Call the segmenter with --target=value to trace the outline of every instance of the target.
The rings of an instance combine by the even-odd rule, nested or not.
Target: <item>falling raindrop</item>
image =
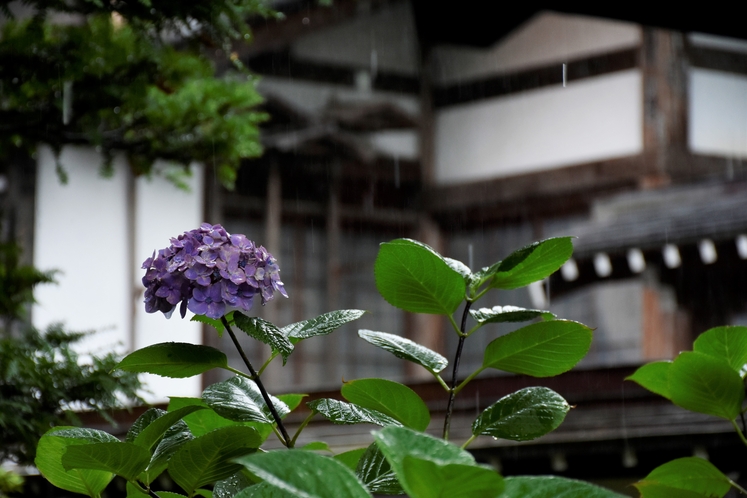
[[[473,244],[469,242],[468,247],[468,265],[470,269],[474,267],[473,264]]]
[[[73,85],[73,81],[65,81],[63,84],[63,103],[62,108],[63,114],[62,118],[64,126],[65,125],[69,124],[72,116]]]
[[[376,49],[372,49],[370,55],[370,69],[371,79],[375,79],[377,74],[378,66],[378,56],[377,51]]]

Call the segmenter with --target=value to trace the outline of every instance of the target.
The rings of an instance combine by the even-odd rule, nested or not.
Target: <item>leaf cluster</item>
[[[673,361],[660,361],[647,364],[636,370],[628,379],[688,410],[722,418],[731,422],[742,442],[747,445],[744,422],[745,377],[747,373],[747,326],[722,326],[710,329],[700,335],[693,344],[693,351],[681,352]],[[649,497],[654,498],[667,494],[692,498],[723,497],[733,486],[743,493],[747,493],[710,463],[699,458],[682,458],[657,467],[645,478],[636,484],[643,498]],[[737,423],[741,418],[742,428]]]
[[[102,173],[111,175],[111,160],[117,151],[124,151],[135,174],[153,174],[156,159],[169,160],[183,165],[186,171],[193,160],[215,164],[220,181],[232,187],[241,160],[261,155],[258,125],[268,117],[255,109],[262,100],[255,88],[255,82],[235,60],[236,74],[217,78],[212,62],[200,48],[206,42],[215,47],[226,47],[229,40],[249,36],[246,20],[249,14],[265,14],[269,11],[258,1],[212,0],[195,5],[169,1],[155,2],[40,1],[30,2],[38,15],[6,21],[0,28],[0,161],[17,148],[32,152],[39,143],[49,144],[58,154],[66,144],[94,145],[103,155]],[[49,9],[77,13],[76,22],[56,23]],[[178,33],[178,44],[164,40],[165,29]],[[65,179],[65,172],[58,166],[61,178]]]

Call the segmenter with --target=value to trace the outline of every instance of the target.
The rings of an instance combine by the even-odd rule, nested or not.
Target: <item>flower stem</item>
[[[291,440],[291,447],[295,446],[296,441],[302,431],[308,424],[312,419],[318,412],[316,410],[312,410],[312,412],[306,418],[298,428],[296,432]]]
[[[449,391],[449,397],[446,414],[444,422],[443,435],[443,440],[448,440],[451,420],[456,392],[458,370],[464,343],[466,336],[464,333],[466,326],[466,322],[472,302],[473,301],[467,301],[463,312],[459,334],[459,339],[452,372],[451,387]]]
[[[747,495],[747,490],[746,490],[740,486],[735,482],[733,480],[729,479],[730,484],[740,492],[741,494],[746,495]]]
[[[472,435],[461,447],[462,449],[466,449],[477,437],[476,435]]]
[[[222,322],[230,336],[242,359],[247,367],[263,398],[282,436],[281,441],[286,447],[290,448],[291,440],[283,424],[281,419],[272,402],[266,389],[261,381],[259,376],[252,366],[243,349],[237,339],[225,317],[221,317]]]
[[[737,424],[735,420],[731,420],[731,422],[736,431],[743,443],[747,446],[747,439]]]

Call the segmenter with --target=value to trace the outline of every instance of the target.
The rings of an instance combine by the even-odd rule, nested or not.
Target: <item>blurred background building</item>
[[[96,151],[66,148],[60,158],[70,175],[69,185],[58,184],[52,152],[42,148],[27,178],[7,178],[4,196],[13,201],[32,247],[36,267],[62,269],[59,286],[39,290],[33,319],[40,325],[63,318],[71,328],[100,328],[87,347],[131,349],[169,340],[221,345],[214,332],[189,322],[144,314],[139,264],[172,237],[207,220],[262,243],[277,257],[290,299],[274,301],[257,312],[281,326],[342,307],[369,310],[364,318],[333,335],[301,343],[286,367],[274,363],[263,377],[274,392],[336,391],[341,380],[383,375],[413,385],[435,410],[445,409],[446,395],[415,369],[357,338],[358,327],[401,334],[452,357],[457,338],[439,317],[409,315],[386,304],[376,291],[372,268],[380,242],[399,237],[416,238],[475,269],[491,264],[529,242],[556,235],[576,235],[574,258],[545,283],[525,289],[488,295],[481,305],[513,305],[544,308],[596,328],[591,353],[574,371],[549,381],[485,374],[462,394],[454,435],[466,439],[473,416],[499,397],[525,385],[549,385],[577,406],[557,432],[521,445],[484,438],[472,445],[479,457],[508,473],[554,473],[621,486],[673,457],[696,454],[707,457],[734,479],[747,479],[737,463],[745,457],[730,424],[681,410],[622,379],[643,362],[674,357],[710,326],[747,323],[747,43],[728,14],[715,11],[657,18],[640,8],[581,9],[559,4],[548,10],[528,5],[495,20],[473,5],[456,8],[418,0],[336,0],[331,7],[295,0],[276,2],[285,20],[256,22],[253,44],[234,48],[242,61],[258,76],[270,120],[263,129],[264,156],[243,166],[234,192],[219,188],[209,164],[194,164],[189,193],[177,190],[161,178],[135,180],[119,162],[113,179],[98,179]],[[496,327],[467,341],[461,372],[479,367],[486,343],[511,328]],[[153,401],[168,395],[198,396],[201,379],[177,381],[152,378]],[[369,436],[365,427],[346,434],[348,445]],[[268,353],[247,341],[256,361]],[[326,431],[322,423],[306,433],[311,438]],[[201,381],[206,385],[222,378],[212,371]]]

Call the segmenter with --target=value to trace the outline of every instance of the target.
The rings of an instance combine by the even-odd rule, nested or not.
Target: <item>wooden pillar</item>
[[[668,183],[671,179],[690,175],[690,162],[687,142],[688,100],[688,61],[686,55],[686,39],[684,34],[677,32],[656,28],[644,27],[640,62],[642,71],[644,102],[643,131],[644,157],[646,162],[648,174],[642,181],[642,186],[657,186]]]

